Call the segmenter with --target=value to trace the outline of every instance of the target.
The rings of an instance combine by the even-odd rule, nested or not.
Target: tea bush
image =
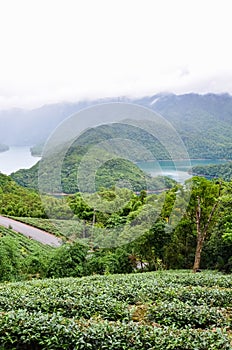
[[[231,331],[232,315],[232,276],[213,273],[194,274],[182,271],[183,272],[157,272],[138,274],[101,276],[97,275],[79,278],[49,279],[0,284],[0,349],[95,349],[113,349],[164,350],[168,349],[183,350],[193,349],[204,350],[227,350],[232,349],[232,335]]]

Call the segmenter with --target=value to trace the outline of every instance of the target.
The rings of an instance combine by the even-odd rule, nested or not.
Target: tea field
[[[52,250],[55,249],[50,246],[51,245],[46,245],[32,239],[30,239],[22,234],[18,233],[12,229],[1,226],[0,227],[0,239],[4,237],[6,237],[11,238],[14,242],[14,243],[19,245],[21,250],[21,255],[25,255],[23,254],[28,252],[33,253],[39,251],[41,255],[42,254],[46,254]]]
[[[201,350],[220,349],[232,349],[232,276],[206,272],[194,274],[190,272],[162,271],[139,274],[99,276],[98,275],[80,278],[51,279],[35,280],[26,282],[6,283],[0,285],[0,349],[118,349],[155,349],[159,350],[174,349],[178,350],[197,349]]]
[[[22,217],[10,217],[13,219],[32,226],[38,228],[62,238],[64,241],[69,240],[73,241],[72,240],[73,236],[76,240],[77,237],[81,237],[82,236],[83,228],[83,224],[80,222],[76,220],[68,220],[44,219],[40,218]]]

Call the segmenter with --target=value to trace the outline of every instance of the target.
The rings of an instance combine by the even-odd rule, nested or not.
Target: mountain
[[[75,103],[60,103],[48,105],[32,110],[13,109],[5,111],[0,111],[0,122],[2,126],[0,132],[0,142],[9,145],[33,145],[44,142],[59,123],[72,114],[84,108],[102,103],[119,101],[120,102],[128,102],[138,104],[149,108],[160,114],[168,120],[175,128],[183,140],[191,158],[223,158],[232,159],[232,153],[231,137],[232,133],[232,96],[228,94],[209,94],[201,95],[192,93],[183,95],[167,94],[157,94],[153,96],[148,96],[138,99],[130,99],[125,97],[119,98],[113,98],[90,101],[83,101]]]
[[[0,122],[2,126],[0,132],[0,141],[5,144],[17,146],[32,145],[45,141],[54,128],[64,119],[75,111],[81,108],[81,103],[73,104],[61,104],[47,105],[33,110],[13,109],[5,111],[0,111]]]
[[[106,161],[101,165],[103,157],[107,158],[107,152],[101,148],[97,153],[92,153],[88,152],[90,148],[86,145],[74,145],[67,152],[62,162],[60,180],[58,174],[59,174],[60,154],[53,153],[51,157],[42,162],[42,167],[40,167],[40,161],[29,169],[21,169],[10,175],[12,179],[21,186],[35,189],[47,193],[64,193],[69,194],[81,191],[84,185],[84,191],[89,192],[93,191],[92,184],[93,180],[92,176],[94,171],[94,190],[98,191],[102,188],[110,188],[114,186],[129,188],[136,192],[143,190],[156,191],[158,192],[165,189],[173,187],[177,182],[167,177],[158,176],[154,178],[144,172],[135,164],[128,160],[118,157],[113,158]],[[84,167],[80,164],[84,158]],[[40,178],[40,188],[38,182],[38,178]],[[94,170],[97,163],[97,171]],[[81,170],[78,169],[80,165]]]
[[[82,101],[74,103],[60,103],[47,105],[31,110],[20,109],[0,110],[0,123],[2,126],[0,130],[0,142],[8,145],[21,146],[31,146],[45,141],[53,130],[58,126],[58,124],[68,117],[84,108],[101,103],[117,101],[119,99],[103,99],[105,100],[86,101]]]
[[[232,128],[232,96],[225,94],[215,95],[217,94],[210,94],[202,95],[194,94],[176,95],[170,94],[165,96],[155,96],[156,100],[153,104],[154,96],[150,101],[150,107],[157,112],[164,116],[175,127],[182,139],[188,151],[191,158],[221,158],[232,159],[232,146],[231,142]]]

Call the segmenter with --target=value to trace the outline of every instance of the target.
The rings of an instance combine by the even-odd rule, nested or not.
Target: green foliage
[[[60,198],[46,197],[47,213],[52,219],[26,218],[17,218],[17,219],[59,236],[70,242],[82,240],[91,247],[96,246],[104,247],[123,246],[124,251],[150,270],[154,270],[162,268],[192,268],[196,247],[196,212],[198,204],[198,197],[200,197],[201,211],[201,230],[205,226],[213,206],[218,203],[217,209],[208,228],[208,236],[205,240],[202,255],[202,268],[219,269],[227,272],[231,271],[231,247],[232,217],[230,211],[232,200],[232,191],[230,183],[223,183],[220,197],[218,198],[220,184],[198,177],[194,177],[192,183],[188,181],[185,186],[177,185],[170,190],[159,194],[147,195],[144,190],[139,196],[127,189],[114,188],[108,189],[101,189],[98,193],[81,195],[80,193]],[[106,267],[109,262],[100,260],[114,259],[114,249],[111,249],[112,256],[102,258],[96,256],[96,266],[94,270],[93,265],[89,265],[89,273],[95,272],[104,273],[107,269],[110,273],[127,271],[124,269],[120,270],[121,265],[116,262],[112,267]],[[176,227],[172,230],[172,220],[179,215],[183,215]],[[191,190],[190,202],[186,202],[185,197],[188,190]],[[151,229],[147,230],[146,221],[151,219]],[[174,210],[173,206],[177,197],[177,192],[180,198]],[[154,213],[154,219],[149,213]],[[186,212],[182,209],[187,206]]]
[[[85,260],[88,248],[76,242],[72,244],[64,244],[60,247],[55,250],[54,254],[49,262],[47,272],[47,277],[66,277],[73,276],[75,277],[83,275],[83,264]]]
[[[11,229],[8,229],[0,226],[0,280],[3,281],[17,280],[30,278],[30,276],[34,276],[41,277],[45,276],[46,271],[49,257],[53,255],[53,249],[55,249],[50,246],[41,244],[38,242],[30,239],[21,234],[17,233]]]
[[[230,311],[232,281],[231,276],[210,273],[194,274],[186,272],[166,272],[126,275],[102,276],[95,276],[83,278],[52,279],[48,280],[14,283],[0,285],[1,294],[0,299],[0,344],[3,349],[91,349],[155,349],[163,350],[170,349],[189,350],[195,348],[201,350],[215,349],[229,350],[231,346],[231,309]]]
[[[17,276],[19,269],[19,251],[17,243],[13,238],[8,236],[5,236],[0,239],[0,279],[1,281],[8,280],[14,280]]]
[[[134,266],[139,263],[145,270],[154,270],[166,268],[192,268],[196,247],[196,212],[199,196],[201,207],[201,230],[205,226],[213,206],[217,202],[217,210],[208,228],[208,235],[205,240],[202,255],[202,268],[218,269],[231,272],[231,247],[232,217],[230,211],[232,200],[232,188],[230,183],[222,183],[221,193],[219,197],[219,182],[213,182],[200,177],[194,177],[192,183],[188,181],[185,186],[177,185],[168,191],[158,194],[148,195],[143,190],[138,196],[128,189],[119,188],[103,189],[93,194],[78,194],[57,198],[46,195],[46,214],[37,193],[22,188],[14,183],[9,177],[2,175],[0,179],[0,187],[3,193],[0,200],[5,203],[1,208],[4,214],[21,213],[26,217],[17,217],[17,219],[61,237],[67,242],[81,242],[92,247],[110,247],[121,246],[125,253],[124,268],[119,261],[119,257],[115,255],[115,248],[109,249],[107,255],[103,249],[97,251],[88,266],[84,268],[80,267],[79,275],[95,273],[118,273],[131,271],[131,264],[127,257],[132,255],[134,262]],[[172,230],[172,219],[179,215],[183,216],[176,226]],[[190,202],[186,202],[185,197],[188,190],[191,190]],[[71,275],[70,271],[60,270],[61,276]],[[49,216],[50,220],[41,218],[41,211],[45,217]],[[173,205],[178,197],[180,197],[174,209]],[[6,198],[9,200],[10,206],[6,206]],[[28,213],[37,217],[27,217]],[[20,200],[20,205],[15,202]],[[187,206],[187,211],[182,209]],[[55,276],[59,276],[57,271]]]
[[[96,190],[100,190],[102,188],[110,188],[116,184],[122,187],[129,188],[136,192],[143,190],[157,191],[173,187],[175,183],[175,181],[167,177],[159,176],[153,178],[149,175],[144,173],[137,165],[127,160],[118,158],[105,162],[97,171],[95,181]],[[45,174],[40,174],[47,192],[58,193],[62,192],[72,194],[79,191],[77,180],[78,172],[78,167],[80,163],[82,155],[82,147],[80,152],[80,146],[76,146],[67,152],[62,165],[61,182],[61,189],[55,178],[57,161],[56,156],[52,156]],[[38,190],[38,180],[39,162],[29,169],[23,169],[11,174],[12,179],[22,186]],[[93,174],[86,174],[86,185],[92,182],[87,178]],[[88,161],[93,163],[97,160],[91,157]],[[49,183],[48,180],[47,173],[49,173]],[[88,190],[87,186],[84,190]]]
[[[114,251],[100,250],[89,256],[85,265],[86,274],[105,274],[126,273],[131,273],[133,270],[133,265],[130,259],[130,255],[125,249],[119,248]]]
[[[17,216],[43,217],[46,217],[42,203],[39,194],[32,190],[26,189],[18,185],[8,176],[4,175],[0,173],[0,214],[6,215]]]
[[[185,215],[171,234],[171,238],[168,245],[165,246],[164,253],[164,261],[167,267],[167,268],[182,269],[180,268],[188,269],[192,268],[192,264],[193,264],[196,246],[196,231],[192,223],[186,215]]]
[[[87,228],[84,224],[78,220],[72,219],[68,219],[64,220],[60,219],[51,219],[53,218],[47,219],[38,218],[24,217],[11,217],[14,219],[32,226],[38,228],[55,235],[55,236],[60,237],[65,241],[73,241],[79,238],[83,238],[84,230],[87,231]]]
[[[214,268],[228,272],[232,270],[232,261],[231,257],[232,247],[232,229],[231,231],[232,223],[231,209],[232,201],[232,182],[224,183],[219,200],[219,205],[217,214],[216,221],[212,229],[212,234],[210,239],[206,243],[203,258],[204,262],[208,268]]]
[[[194,175],[198,175],[203,176],[209,178],[219,178],[224,180],[225,181],[230,181],[232,178],[232,163],[231,161],[224,164],[212,165],[198,166],[192,167],[192,172]]]
[[[198,198],[200,199],[201,211],[201,225],[204,226],[207,224],[209,215],[214,205],[218,200],[220,195],[220,182],[212,182],[204,178],[200,177],[193,177],[190,182],[186,182],[191,186],[191,195],[188,208],[188,214],[189,218],[196,220],[196,209],[198,205]]]
[[[30,168],[31,169],[21,169],[11,174],[11,178],[19,185],[24,187],[38,190],[38,172],[39,162],[37,162],[37,163]]]
[[[12,230],[0,226],[0,281],[22,280],[34,277],[38,278],[49,277],[78,276],[84,275],[86,272],[85,264],[87,251],[87,247],[76,242],[72,244],[64,244],[58,248],[54,248],[48,245],[44,245]]]
[[[216,307],[212,307],[210,308],[206,305],[192,305],[184,302],[178,301],[171,302],[160,302],[157,304],[151,306],[148,310],[148,319],[153,322],[163,325],[169,326],[174,325],[179,328],[186,328],[186,326],[193,328],[201,328],[203,329],[211,327],[225,327],[228,325],[228,321],[226,319],[226,309],[219,309]]]
[[[115,124],[103,125],[93,129],[89,129],[78,138],[68,149],[61,164],[59,151],[55,150],[49,156],[49,161],[42,159],[42,170],[39,175],[39,162],[30,169],[23,169],[11,174],[12,178],[21,186],[38,189],[38,173],[43,184],[43,191],[50,193],[74,193],[79,191],[79,184],[77,180],[80,171],[79,167],[83,158],[88,165],[85,177],[85,191],[91,192],[92,172],[90,169],[94,169],[96,191],[103,187],[108,188],[115,186],[128,188],[138,192],[145,189],[156,191],[166,188],[171,188],[176,181],[160,176],[153,178],[149,175],[144,173],[136,164],[137,161],[147,160],[154,155],[155,159],[165,159],[169,157],[163,145],[149,133],[139,128],[125,124]],[[61,171],[61,184],[57,177],[58,164],[60,164]],[[94,147],[108,141],[108,147]],[[33,148],[33,152],[38,152],[40,147]],[[142,144],[139,148],[137,143]],[[120,139],[120,142],[113,142]]]
[[[151,229],[132,242],[130,245],[132,253],[136,256],[141,265],[145,262],[146,269],[151,271],[153,270],[157,270],[165,268],[164,262],[165,258],[164,252],[166,248],[165,247],[169,242],[171,238],[171,232],[166,229],[165,222],[161,221],[157,221],[152,227]]]

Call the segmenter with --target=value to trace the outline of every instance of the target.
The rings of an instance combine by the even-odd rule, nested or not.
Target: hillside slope
[[[40,198],[39,194],[32,190],[26,189],[20,186],[10,177],[0,173],[0,214],[4,215],[21,216],[41,217],[45,217],[44,210]]]
[[[106,99],[91,101],[83,101],[75,103],[61,103],[45,106],[29,111],[18,109],[4,111],[0,111],[0,121],[3,126],[0,131],[0,139],[2,143],[13,145],[32,145],[44,142],[59,123],[72,114],[77,112],[84,108],[98,104],[103,103],[119,101],[139,104],[152,109],[157,112],[163,115],[167,120],[171,122],[181,136],[189,152],[191,158],[232,158],[232,149],[230,138],[232,131],[232,96],[225,94],[208,94],[204,95],[194,94],[177,95],[171,94],[157,94],[157,95],[136,99],[123,98],[119,99]]]
[[[198,274],[174,272],[158,272],[128,275],[94,276],[83,278],[76,278],[54,279],[21,283],[11,283],[1,286],[2,295],[0,307],[1,316],[0,323],[0,343],[4,344],[4,349],[24,349],[59,350],[63,349],[90,350],[102,349],[115,350],[136,350],[197,349],[201,350],[212,349],[231,350],[231,344],[231,276],[225,276],[207,273]]]
[[[203,176],[210,178],[218,178],[222,179],[226,181],[230,181],[232,178],[232,163],[231,161],[224,164],[215,165],[201,166],[196,166],[192,168],[192,172],[194,175],[198,175]]]

